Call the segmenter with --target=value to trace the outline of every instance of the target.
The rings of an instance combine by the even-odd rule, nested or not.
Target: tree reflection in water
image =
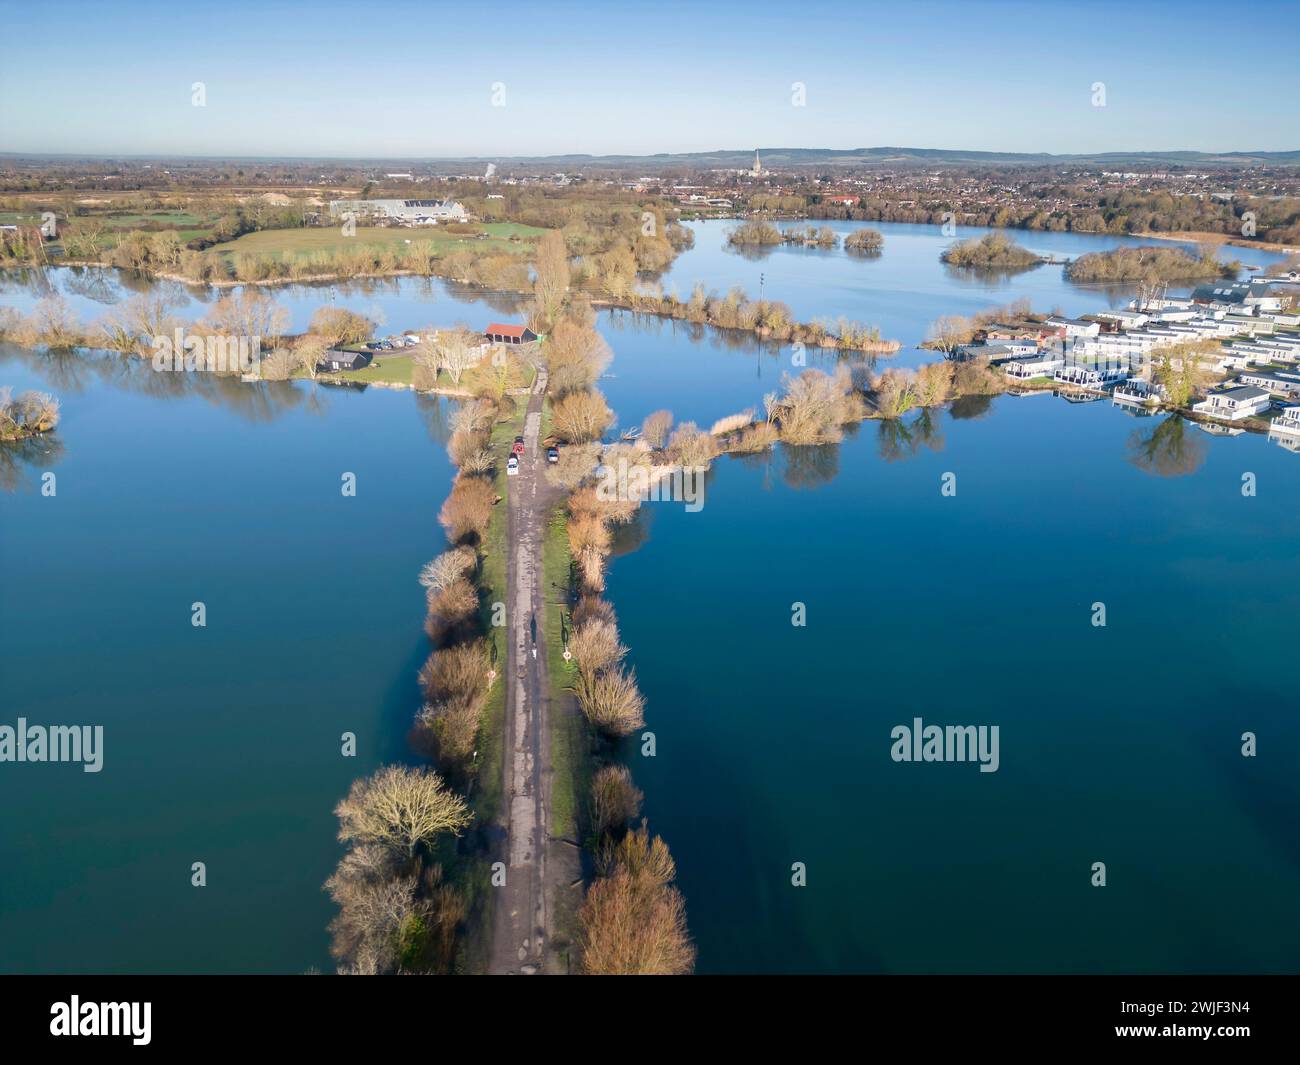
[[[1164,477],[1184,476],[1195,472],[1204,464],[1207,452],[1205,442],[1197,434],[1190,431],[1187,422],[1178,415],[1170,415],[1153,428],[1133,431],[1128,440],[1127,457],[1130,462],[1147,473]]]

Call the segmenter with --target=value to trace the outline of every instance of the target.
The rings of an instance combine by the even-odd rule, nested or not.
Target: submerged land
[[[453,213],[430,222],[378,208],[350,233],[316,189],[285,205],[256,190],[140,189],[102,196],[85,188],[15,194],[4,245],[11,270],[113,269],[144,282],[142,292],[94,321],[81,321],[57,294],[0,317],[0,339],[45,352],[111,351],[124,360],[154,361],[160,338],[182,332],[200,343],[181,352],[184,372],[215,372],[251,389],[300,379],[341,386],[383,385],[458,398],[448,445],[455,481],[438,517],[447,541],[418,576],[426,594],[428,654],[419,676],[422,704],[408,708],[416,766],[389,765],[357,780],[336,810],[345,853],[326,887],[337,908],[331,949],[346,972],[690,973],[697,953],[674,857],[643,816],[644,797],[625,756],[653,719],[605,586],[617,540],[636,522],[644,494],[601,495],[602,471],[618,467],[646,486],[731,456],[819,455],[872,421],[905,448],[906,421],[958,403],[972,409],[1005,392],[1110,400],[1231,431],[1249,428],[1300,444],[1300,418],[1288,399],[1300,393],[1300,260],[1284,260],[1236,281],[1241,265],[1169,248],[1084,254],[1065,267],[1078,281],[1130,281],[1141,286],[1126,307],[1073,318],[1022,302],[964,315],[937,306],[924,363],[890,366],[901,343],[845,315],[800,322],[787,304],[701,281],[688,296],[665,290],[659,278],[696,239],[672,184],[588,178],[558,185],[521,176],[512,185],[429,178],[436,195],[412,197],[377,180],[329,189],[339,201],[418,203],[413,209]],[[742,335],[792,352],[783,378],[754,405],[700,425],[661,409],[621,426],[599,386],[615,355],[594,324],[600,307]],[[514,302],[505,322],[402,324],[399,333],[360,311],[321,306],[304,326],[292,327],[275,287],[319,278],[438,277]],[[757,162],[728,242],[829,254],[841,244],[888,260],[890,235],[860,227],[842,237],[829,228],[788,222],[830,208],[804,191],[808,175],[763,176]],[[1044,260],[1001,234],[956,241],[942,256],[954,266],[1034,269]],[[3,405],[11,439],[53,431],[58,403],[41,395]],[[172,278],[210,286],[219,294],[202,318],[181,321],[154,283]],[[209,364],[229,337],[259,338],[257,359],[237,366]],[[60,205],[51,235],[27,220],[46,204]],[[1296,217],[1275,206],[1273,234],[1286,236]],[[1186,296],[1170,296],[1168,284],[1206,281]],[[830,363],[809,367],[805,349],[826,350]],[[1153,464],[1168,451],[1152,438]]]

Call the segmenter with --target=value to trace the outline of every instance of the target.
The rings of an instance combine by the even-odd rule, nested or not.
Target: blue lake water
[[[719,463],[699,514],[667,503],[647,506],[638,549],[613,560],[607,586],[646,696],[658,756],[628,755],[652,824],[672,846],[704,972],[1105,972],[1294,971],[1300,945],[1300,852],[1293,827],[1300,812],[1300,707],[1289,675],[1300,596],[1300,471],[1294,456],[1257,437],[1211,438],[1189,426],[1164,434],[1156,465],[1187,470],[1162,477],[1127,459],[1155,419],[1134,419],[1102,403],[1077,407],[1046,397],[999,399],[977,420],[937,414],[905,440],[870,423],[842,445]],[[1000,726],[1000,769],[986,775],[970,764],[904,764],[890,760],[891,729],[919,717],[927,724]],[[1241,756],[1244,731],[1261,737],[1258,757]],[[1260,494],[1243,498],[1241,474],[1256,473]],[[1089,885],[1095,861],[1107,863],[1107,887]],[[792,863],[806,863],[807,887],[792,887]],[[957,496],[941,496],[941,477],[956,473]],[[792,625],[792,604],[805,604],[807,627]],[[1106,627],[1092,626],[1094,602],[1107,607]]]
[[[0,673],[7,723],[104,725],[104,767],[94,775],[70,765],[7,764],[0,768],[0,867],[0,971],[299,971],[330,966],[324,929],[333,909],[320,887],[338,857],[332,808],[355,777],[405,754],[404,732],[419,701],[415,673],[427,652],[417,571],[443,544],[435,516],[452,477],[443,446],[447,402],[376,390],[363,394],[299,384],[250,386],[194,374],[161,378],[140,362],[50,360],[0,347],[0,381],[55,391],[62,399],[61,454],[20,467],[18,487],[0,493]],[[57,475],[57,496],[43,497],[36,481],[46,468]],[[208,887],[190,887],[191,862],[206,862]],[[357,734],[357,757],[340,756],[344,731]],[[341,495],[342,473],[356,473],[357,496]],[[206,628],[190,625],[194,602],[206,605]]]
[[[1258,437],[1213,438],[1191,427],[1041,396],[959,405],[889,430],[868,422],[841,445],[717,463],[701,513],[651,504],[610,569],[610,592],[648,700],[659,757],[631,760],[653,825],[673,848],[703,971],[1100,971],[1295,970],[1300,934],[1293,903],[1300,881],[1297,699],[1287,673],[1300,597],[1300,459]],[[0,346],[0,385],[51,390],[64,401],[58,451],[0,469],[0,672],[8,719],[105,724],[105,771],[90,775],[68,766],[0,766],[0,971],[293,971],[329,966],[324,928],[333,911],[320,886],[339,855],[331,809],[353,778],[404,754],[425,645],[417,570],[442,544],[435,514],[449,487],[446,402],[377,388],[359,392],[303,383],[245,385],[193,375],[161,375],[117,357],[49,357]],[[1066,284],[1053,266],[992,283],[955,277],[936,260],[945,240],[936,228],[888,226],[881,259],[781,248],[754,262],[723,248],[723,226],[706,222],[669,277],[686,294],[697,276],[782,298],[802,317],[848,315],[914,345],[934,318],[1027,296],[1075,314],[1122,297]],[[598,324],[616,356],[601,385],[625,427],[661,406],[701,424],[759,402],[793,368],[788,350],[747,337],[605,310]],[[300,329],[324,302],[376,314],[390,330],[509,317],[514,300],[406,280],[272,289]],[[927,723],[1000,725],[1001,769],[891,762],[889,729],[920,715]],[[0,274],[0,305],[26,310],[55,290],[88,322],[144,286],[113,272],[60,270],[37,277]],[[1115,244],[1113,239],[1023,232],[1027,247],[1069,255]],[[177,288],[177,315],[196,317],[214,293]],[[190,864],[207,862],[208,888],[190,888]],[[1089,887],[1091,862],[1107,862],[1108,887]],[[341,732],[358,734],[358,758],[339,756]],[[1240,734],[1258,733],[1259,757],[1241,758]],[[40,472],[57,473],[58,496],[39,495]],[[791,863],[807,863],[808,887],[790,887]],[[340,495],[340,475],[357,473],[357,498]],[[192,602],[207,604],[207,628],[190,625]],[[791,626],[791,603],[807,605],[808,626]],[[939,495],[944,472],[957,474],[957,496]],[[1241,495],[1242,473],[1257,475],[1257,496]],[[1096,601],[1107,604],[1107,627],[1090,624]]]

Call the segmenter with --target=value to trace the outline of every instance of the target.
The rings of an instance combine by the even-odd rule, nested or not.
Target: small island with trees
[[[0,387],[0,443],[11,443],[26,440],[51,431],[58,425],[60,406],[59,401],[47,393],[28,391],[14,397],[10,386]]]
[[[979,238],[973,238],[956,243],[945,249],[940,258],[943,263],[954,267],[999,270],[1025,270],[1039,265],[1047,260],[1030,251],[1003,234],[995,232]]]
[[[883,248],[883,237],[880,231],[870,228],[862,228],[848,235],[844,241],[844,246],[847,251],[860,255],[868,256],[880,254]]]
[[[1066,279],[1078,282],[1167,282],[1235,277],[1241,266],[1240,261],[1219,259],[1212,249],[1204,248],[1196,255],[1179,248],[1157,247],[1122,247],[1107,251],[1088,253],[1070,262],[1065,269]]]

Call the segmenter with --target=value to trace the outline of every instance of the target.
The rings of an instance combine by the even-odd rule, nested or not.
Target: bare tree
[[[343,842],[373,843],[412,857],[420,846],[430,844],[440,834],[446,831],[458,836],[472,819],[465,801],[449,789],[436,773],[426,768],[384,766],[371,776],[354,782],[348,796],[337,805],[335,812],[340,821],[339,837]]]
[[[484,341],[480,335],[463,328],[439,333],[436,343],[438,365],[447,372],[453,383],[458,385],[464,372],[478,365],[482,358]]]
[[[564,301],[570,281],[567,249],[562,234],[557,230],[549,230],[543,235],[538,244],[537,261],[535,267],[534,294],[542,320],[548,325],[554,323]]]
[[[560,437],[570,443],[584,443],[599,440],[614,420],[614,416],[600,392],[579,391],[570,393],[554,403],[552,408],[554,429]]]
[[[656,449],[662,449],[665,445],[669,433],[672,427],[674,419],[672,413],[667,410],[657,410],[646,416],[642,424],[641,437]]]
[[[207,316],[206,321],[211,328],[229,335],[251,338],[257,337],[270,345],[275,345],[289,325],[290,317],[288,311],[269,297],[248,290],[235,295],[226,296],[219,300]]]

